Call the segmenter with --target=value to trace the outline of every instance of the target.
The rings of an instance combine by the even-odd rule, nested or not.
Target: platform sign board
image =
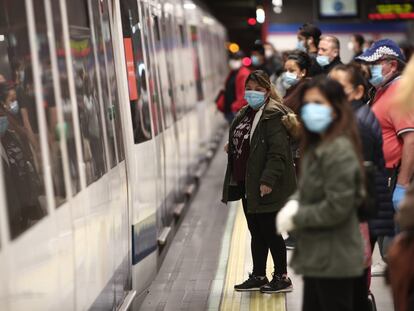
[[[129,91],[129,96],[131,101],[139,99],[138,98],[136,75],[135,68],[134,57],[131,38],[124,38],[124,44],[126,63],[127,68],[127,72]]]
[[[349,18],[358,17],[359,13],[358,8],[358,0],[319,0],[319,17],[323,19],[324,18]]]
[[[393,2],[391,3],[381,1],[375,5],[370,7],[368,18],[371,20],[405,20],[414,19],[414,1],[409,1]]]

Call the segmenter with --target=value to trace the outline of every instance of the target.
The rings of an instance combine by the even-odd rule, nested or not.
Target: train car
[[[176,216],[185,202],[185,194],[206,154],[218,128],[225,122],[215,110],[214,98],[223,84],[227,71],[225,49],[226,33],[222,25],[196,2],[176,0],[0,0],[0,184],[0,310],[116,310],[137,309],[146,289],[156,273],[177,222]]]

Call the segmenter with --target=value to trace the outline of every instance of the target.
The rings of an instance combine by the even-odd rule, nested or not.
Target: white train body
[[[184,199],[184,194],[218,127],[224,121],[214,106],[214,99],[223,83],[227,71],[225,49],[225,29],[196,3],[172,0],[0,0],[1,21],[0,30],[6,40],[0,42],[0,75],[13,82],[20,109],[14,116],[8,109],[9,102],[4,99],[0,119],[9,119],[7,131],[1,132],[0,199],[0,310],[111,310],[128,307],[129,299],[136,293],[135,308],[155,275],[163,254],[159,239],[167,245],[171,238],[166,235],[175,225],[174,210]],[[18,165],[23,157],[22,165],[17,171],[13,165]]]

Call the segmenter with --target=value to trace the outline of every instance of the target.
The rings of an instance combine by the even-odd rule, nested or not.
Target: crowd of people
[[[251,236],[252,271],[247,280],[234,286],[236,291],[260,291],[264,293],[276,293],[293,291],[293,285],[287,273],[286,247],[294,249],[290,266],[304,278],[303,310],[370,310],[375,301],[370,290],[371,277],[384,274],[384,266],[388,263],[387,278],[391,287],[397,311],[414,310],[414,270],[411,265],[414,258],[413,230],[414,226],[414,108],[403,104],[414,100],[414,88],[409,77],[414,71],[413,60],[404,73],[408,57],[397,43],[388,39],[370,42],[357,33],[351,37],[348,48],[353,51],[353,60],[348,64],[343,64],[340,53],[340,41],[333,35],[324,35],[314,24],[305,24],[298,29],[296,49],[279,56],[271,44],[255,42],[251,55],[252,65],[249,69],[242,64],[243,52],[232,54],[229,64],[231,69],[223,92],[218,96],[217,103],[230,125],[228,142],[225,149],[229,156],[223,189],[223,202],[241,200]],[[274,271],[270,282],[266,274],[266,262],[269,249],[274,263]],[[377,244],[384,262],[372,268],[372,254]],[[282,233],[289,233],[289,238],[283,240]]]

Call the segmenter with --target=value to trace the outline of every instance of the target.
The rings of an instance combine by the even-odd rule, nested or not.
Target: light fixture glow
[[[262,23],[261,24],[265,22],[265,12],[263,8],[259,7],[258,7],[256,11],[256,19],[258,23]]]
[[[249,18],[248,21],[247,21],[250,26],[252,26],[256,25],[256,19],[254,18]]]
[[[272,0],[272,4],[275,6],[279,6],[279,7],[283,6],[283,0]]]
[[[283,13],[282,12],[282,7],[276,6],[273,8],[274,13],[279,14]]]
[[[196,9],[196,5],[193,3],[187,2],[189,3],[186,3],[183,5],[184,9],[188,10],[192,10]]]
[[[3,42],[5,40],[5,36],[4,35],[0,35],[0,42]]]
[[[240,49],[239,45],[236,43],[231,43],[229,46],[229,51],[232,53],[237,53]]]

